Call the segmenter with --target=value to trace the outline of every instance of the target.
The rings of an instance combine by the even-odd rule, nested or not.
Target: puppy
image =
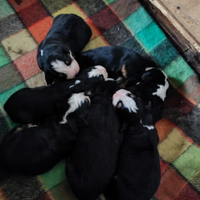
[[[146,105],[151,104],[151,107],[150,112],[152,115],[153,119],[153,123],[155,123],[161,119],[163,115],[164,103],[166,96],[167,96],[170,85],[168,81],[168,77],[167,76],[163,70],[159,68],[146,68],[144,73],[142,75],[141,81],[136,84],[137,85],[132,85],[126,88],[127,90],[131,91],[134,95],[138,97],[145,102]]]
[[[144,58],[137,53],[132,50],[123,47],[115,46],[104,46],[106,47],[101,47],[94,49],[93,49],[80,53],[78,57],[77,56],[77,60],[81,68],[84,68],[88,66],[98,65],[102,65],[103,66],[107,69],[109,77],[114,79],[120,82],[124,79],[127,84],[130,82],[130,83],[135,84],[139,81],[140,81],[141,76],[144,72],[146,67],[157,67],[157,66],[153,61],[146,58]]]
[[[62,14],[55,17],[52,26],[47,34],[46,38],[41,42],[38,48],[37,59],[38,64],[41,70],[44,71],[47,84],[51,84],[57,79],[61,78],[70,79],[74,78],[77,73],[78,73],[80,69],[79,65],[75,59],[74,54],[78,53],[82,50],[89,40],[92,34],[90,27],[86,24],[82,18],[74,14]]]
[[[78,129],[82,126],[88,125],[85,119],[88,109],[90,105],[90,98],[83,93],[78,93],[72,94],[68,101],[67,98],[64,105],[60,105],[61,109],[66,108],[68,109],[63,111],[64,115],[60,116],[52,116],[48,118],[38,125],[29,126],[29,125],[20,126],[15,128],[8,133],[2,143],[0,150],[0,161],[5,169],[8,170],[26,175],[36,175],[41,174],[48,171],[55,165],[63,158],[70,155],[74,144],[77,137]]]
[[[34,88],[24,88],[14,93],[5,103],[4,108],[7,113],[11,119],[15,122],[24,124],[31,123],[36,123],[40,122],[49,116],[57,113],[57,108],[58,104],[62,101],[65,96],[74,93],[82,92],[86,90],[91,90],[96,87],[96,85],[106,79],[108,75],[105,68],[101,66],[93,66],[95,67],[90,67],[86,69],[78,75],[76,79],[62,81],[58,81],[51,85],[47,86],[40,87]]]
[[[158,137],[157,130],[153,124],[152,117],[144,103],[129,91],[122,89],[116,92],[113,96],[113,104],[117,112],[121,122],[123,122],[122,131],[124,132],[124,136],[122,144],[119,153],[117,169],[114,177],[109,187],[105,193],[106,200],[150,200],[151,198],[157,190],[160,183],[160,166],[158,150],[157,151]]]
[[[109,184],[114,174],[116,168],[117,162],[117,156],[121,141],[122,134],[120,135],[118,131],[120,126],[119,121],[117,117],[113,106],[112,105],[112,96],[119,87],[117,83],[113,81],[108,80],[100,84],[96,89],[93,94],[91,98],[91,106],[89,111],[86,117],[86,121],[88,122],[88,126],[80,129],[77,140],[73,149],[70,159],[66,164],[66,175],[72,190],[79,200],[93,200],[97,198],[105,189]]]

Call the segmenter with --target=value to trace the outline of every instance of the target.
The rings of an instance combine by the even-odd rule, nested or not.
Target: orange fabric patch
[[[39,45],[43,39],[44,40],[47,34],[53,23],[53,18],[49,16],[31,26],[29,29],[29,31],[30,31],[32,35],[38,43]]]

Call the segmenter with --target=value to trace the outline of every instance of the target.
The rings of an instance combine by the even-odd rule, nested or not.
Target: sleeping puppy
[[[94,49],[89,50],[81,53],[77,56],[77,60],[81,68],[84,68],[88,66],[101,65],[105,67],[107,69],[109,77],[114,79],[120,82],[123,80],[126,82],[130,83],[135,84],[139,81],[140,81],[141,76],[144,72],[146,67],[157,67],[157,66],[153,61],[146,58],[144,58],[137,53],[132,50],[123,47],[115,46],[104,46],[106,47],[101,47]]]
[[[57,107],[60,102],[67,95],[80,92],[87,90],[91,90],[97,86],[98,84],[106,79],[108,75],[105,68],[101,66],[93,66],[95,67],[90,67],[86,69],[75,78],[76,79],[62,81],[58,81],[51,85],[47,86],[32,88],[24,88],[14,93],[5,103],[4,108],[7,113],[11,119],[15,122],[24,124],[31,123],[37,123],[43,121],[47,116],[53,115],[57,113]]]
[[[122,134],[120,135],[118,131],[120,126],[120,124],[115,112],[114,108],[112,105],[112,96],[119,87],[117,83],[113,81],[108,80],[100,84],[96,89],[93,94],[91,98],[91,106],[89,111],[86,117],[86,121],[88,122],[88,126],[80,129],[79,132],[78,137],[69,160],[66,164],[66,175],[69,182],[71,188],[73,192],[79,200],[93,200],[97,198],[105,189],[109,184],[114,174],[117,164],[117,156],[121,141]]]
[[[48,33],[46,37],[40,44],[38,48],[37,59],[38,64],[41,70],[44,71],[47,84],[51,84],[57,79],[62,78],[66,79],[70,79],[74,78],[77,73],[78,73],[80,69],[79,65],[75,59],[74,54],[78,53],[82,50],[89,40],[92,34],[90,27],[86,24],[82,18],[74,14],[61,14],[54,18],[53,24]]]
[[[168,93],[169,87],[170,87],[167,76],[163,70],[159,68],[146,68],[144,73],[142,75],[141,81],[136,84],[137,85],[132,85],[126,88],[128,90],[145,102],[146,105],[151,104],[151,107],[150,112],[152,115],[153,119],[153,123],[155,123],[162,118],[163,114],[164,104],[165,99]]]
[[[87,114],[90,103],[90,98],[83,93],[75,93],[70,96],[69,101],[67,98],[64,105],[60,105],[62,109],[67,107],[67,110],[63,110],[63,116],[52,116],[48,118],[38,125],[27,125],[19,126],[10,131],[6,136],[1,145],[0,150],[0,162],[6,170],[10,170],[12,172],[20,173],[26,175],[36,175],[47,172],[63,158],[70,155],[73,146],[77,137],[78,129],[82,126],[88,125],[85,119],[85,115]]]
[[[110,185],[109,189],[105,192],[105,196],[107,200],[150,200],[159,187],[160,181],[160,166],[158,150],[157,151],[158,137],[157,130],[153,124],[152,117],[144,103],[129,91],[122,89],[116,92],[113,96],[113,104],[115,107],[120,119],[124,124],[122,128],[124,133],[124,137],[119,153],[117,169],[114,177]]]

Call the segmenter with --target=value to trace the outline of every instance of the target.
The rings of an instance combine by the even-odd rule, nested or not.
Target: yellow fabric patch
[[[73,4],[71,5],[70,5],[54,13],[53,14],[54,19],[57,15],[62,14],[72,14],[72,13],[77,15],[84,19],[86,19],[86,15],[82,14],[84,13],[82,12],[77,8],[79,7],[77,7]]]
[[[36,75],[27,80],[26,83],[28,86],[29,87],[31,88],[43,86],[47,85],[45,80],[44,73],[42,72],[40,73],[39,73]]]
[[[107,46],[106,42],[103,40],[101,36],[99,36],[97,37],[92,40],[90,40],[83,50],[84,51],[85,51],[96,48],[104,46]]]
[[[170,163],[172,162],[180,156],[191,144],[184,136],[182,136],[180,132],[175,128],[172,129],[172,130],[166,138],[160,143],[159,142],[158,149],[159,153],[163,160]]]
[[[25,54],[37,48],[38,45],[37,44],[28,32],[27,30],[23,30],[17,34],[3,40],[2,43],[5,48],[7,52],[10,56],[13,61]]]

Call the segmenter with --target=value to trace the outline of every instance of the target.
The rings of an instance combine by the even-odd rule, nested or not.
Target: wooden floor
[[[200,73],[200,0],[140,0],[146,7],[152,15],[157,21],[163,29],[178,47],[181,53],[185,56],[187,61],[196,69],[196,71]]]

